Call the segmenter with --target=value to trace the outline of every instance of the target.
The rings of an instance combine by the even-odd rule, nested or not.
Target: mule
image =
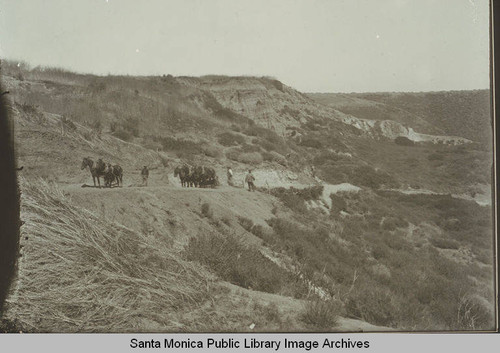
[[[117,184],[117,186],[123,186],[123,170],[121,166],[117,164],[112,167],[115,180]]]
[[[185,166],[183,167],[179,166],[177,166],[174,170],[174,177],[176,177],[178,176],[181,182],[181,186],[183,187],[187,187],[188,186],[189,172],[189,167]],[[187,171],[186,173],[186,169],[185,167],[187,167]]]
[[[105,175],[106,167],[105,163],[100,158],[98,161],[94,166],[94,161],[88,157],[86,157],[82,159],[81,170],[86,169],[84,168],[89,167],[93,180],[94,184],[94,187],[101,187],[100,182],[100,177]],[[97,186],[96,183],[96,178],[97,180]]]

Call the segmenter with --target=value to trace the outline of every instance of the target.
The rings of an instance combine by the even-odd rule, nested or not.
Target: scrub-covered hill
[[[493,327],[493,250],[490,180],[491,153],[482,146],[462,140],[442,144],[432,140],[412,140],[383,125],[325,106],[274,79],[245,77],[100,77],[44,68],[31,69],[11,64],[2,67],[3,83],[10,92],[11,113],[15,123],[16,149],[22,182],[22,246],[18,274],[9,298],[2,327],[32,331],[68,332],[83,331],[282,331],[323,330],[334,331],[488,329]],[[123,166],[123,187],[94,188],[90,172],[82,163],[84,156]],[[220,179],[217,188],[183,188],[173,172],[177,165],[213,167]],[[253,170],[257,192],[248,192],[243,181],[248,169]],[[140,171],[145,164],[151,170],[147,187],[142,185]],[[226,166],[234,170],[234,186],[227,185]],[[389,120],[402,126],[406,119]],[[431,128],[426,133],[442,130]]]

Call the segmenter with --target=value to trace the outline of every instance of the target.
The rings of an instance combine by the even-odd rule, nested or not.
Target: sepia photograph
[[[494,133],[490,60],[490,0],[149,0],[0,0],[0,71],[2,163],[3,208],[0,223],[0,335],[10,333],[296,333],[411,332],[491,332],[497,330]]]

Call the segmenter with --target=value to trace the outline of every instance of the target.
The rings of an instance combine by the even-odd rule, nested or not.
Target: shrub
[[[240,148],[239,150],[242,152],[248,153],[249,152],[260,152],[261,149],[257,146],[249,144],[243,143]]]
[[[113,133],[113,137],[114,136],[124,141],[130,142],[133,138],[133,135],[128,130],[118,129]]]
[[[160,142],[154,140],[149,137],[144,137],[141,144],[146,148],[149,149],[156,151],[161,150],[162,148],[162,146]]]
[[[269,303],[268,305],[264,307],[263,313],[267,321],[271,322],[275,322],[279,324],[283,323],[282,322],[282,314],[281,314],[277,304],[275,303]]]
[[[408,222],[402,218],[401,217],[397,217],[389,216],[384,219],[382,223],[382,228],[385,230],[393,231],[398,228],[403,228],[408,227]]]
[[[456,320],[455,327],[460,330],[477,330],[478,328],[487,327],[491,324],[492,319],[489,310],[484,305],[484,304],[475,297],[471,296],[463,296],[460,300],[457,311],[457,316]]]
[[[310,120],[303,124],[303,126],[304,128],[309,130],[312,131],[318,131],[321,129],[321,125],[317,123],[318,122],[314,120]]]
[[[32,104],[26,103],[22,103],[21,102],[20,107],[26,114],[31,115],[36,115],[40,113],[38,107]]]
[[[160,142],[163,147],[163,150],[168,151],[173,151],[181,153],[187,156],[192,155],[196,155],[202,153],[202,149],[199,143],[191,140],[181,139],[183,138],[166,137],[150,136],[154,140]]]
[[[213,234],[209,234],[191,238],[185,250],[185,254],[188,260],[200,262],[219,275],[222,279],[243,287],[271,293],[280,293],[287,290],[291,290],[290,286],[294,285],[293,292],[294,297],[300,297],[307,291],[303,288],[308,286],[297,277],[276,265],[276,264],[263,255],[255,248],[244,244],[233,235],[223,236]]]
[[[230,109],[223,107],[212,94],[206,93],[203,98],[204,98],[204,107],[212,112],[217,118],[228,121],[232,122],[236,122],[247,123],[252,122],[251,120],[235,112]]]
[[[234,124],[232,124],[230,128],[231,128],[232,131],[237,132],[242,132],[242,127],[238,125]]]
[[[264,238],[264,230],[263,226],[259,225],[260,224],[255,224],[250,230],[251,233],[258,237],[262,239]]]
[[[221,219],[222,222],[228,226],[232,225],[231,224],[231,219],[229,217],[225,216],[224,215]]]
[[[84,139],[88,141],[91,141],[93,137],[93,134],[92,133],[88,131],[84,131],[82,134]]]
[[[262,163],[263,162],[263,158],[261,154],[257,152],[252,152],[250,153],[242,153],[238,158],[240,162],[248,164],[257,165]]]
[[[493,262],[493,257],[492,250],[489,251],[485,250],[480,250],[476,255],[476,259],[481,262],[485,264],[491,265]]]
[[[357,181],[362,185],[374,188],[379,188],[384,185],[389,186],[393,186],[398,184],[393,177],[387,173],[379,170],[375,170],[373,167],[364,166],[357,169],[355,173],[358,177]]]
[[[414,142],[406,137],[402,136],[397,136],[394,141],[397,145],[406,146],[413,146],[414,144]]]
[[[428,155],[427,158],[430,161],[440,161],[444,160],[444,155],[440,153],[436,152]]]
[[[93,94],[91,95],[98,94],[102,94],[106,89],[106,85],[103,79],[98,78],[94,78],[89,84],[88,89],[89,93]]]
[[[270,82],[272,86],[278,90],[282,92],[284,92],[284,85],[279,81],[275,79],[269,79],[269,84]]]
[[[221,152],[220,149],[215,146],[211,145],[207,145],[202,147],[202,150],[205,155],[214,158],[218,158],[221,156]]]
[[[63,124],[64,128],[69,130],[70,131],[76,131],[77,129],[76,125],[69,119],[64,116],[62,116],[61,119],[61,123]]]
[[[280,115],[287,115],[291,116],[295,118],[298,118],[300,115],[300,111],[291,108],[287,105],[286,105],[279,111]]]
[[[300,143],[301,146],[313,148],[317,149],[321,149],[323,148],[323,144],[317,139],[308,137],[304,137]]]
[[[138,137],[139,135],[139,119],[136,117],[129,117],[122,123],[122,127],[125,131],[126,130],[132,134],[133,136]]]
[[[285,166],[287,165],[287,161],[285,157],[282,155],[276,152],[265,152],[265,151],[261,153],[261,154],[264,160],[264,161],[275,162],[281,165]]]
[[[259,164],[263,162],[263,158],[261,154],[258,152],[242,153],[237,150],[231,150],[227,152],[226,153],[226,157],[232,160],[234,160],[243,163],[255,165]]]
[[[103,127],[101,121],[99,120],[94,120],[90,125],[90,126],[95,133],[99,136],[101,135]],[[134,136],[136,136],[135,134]]]
[[[307,302],[304,307],[303,311],[301,315],[301,319],[307,324],[312,326],[316,328],[325,329],[330,329],[335,326],[338,322],[338,316],[341,314],[342,306],[341,302],[333,299],[327,300],[315,299]]]
[[[212,219],[213,217],[213,211],[211,208],[209,203],[203,203],[201,207],[201,212],[203,216]]]
[[[253,143],[260,146],[261,147],[267,151],[275,151],[277,148],[277,146],[273,143],[269,141],[265,140],[253,139],[252,142]]]
[[[218,135],[218,142],[222,145],[227,147],[239,145],[244,143],[245,142],[245,138],[243,136],[229,132],[225,132]]]
[[[282,187],[275,188],[271,189],[271,194],[281,199],[286,195],[297,195],[301,199],[305,201],[318,200],[321,196],[323,192],[324,187],[321,185],[316,185],[318,186],[313,186],[299,189],[299,188],[290,187],[289,189]]]
[[[270,143],[277,145],[282,143],[282,139],[273,131],[265,128],[264,127],[254,124],[247,127],[244,132],[247,136],[253,136],[258,137]]]
[[[342,158],[337,154],[329,151],[325,151],[318,154],[320,155],[315,156],[313,160],[313,164],[318,166],[321,165],[328,163],[339,161]]]
[[[294,211],[302,213],[307,212],[307,209],[305,205],[305,201],[318,200],[322,194],[323,190],[323,186],[313,186],[307,188],[299,189],[292,187],[288,189],[282,187],[276,188],[271,189],[270,192],[273,196],[277,197],[284,205]]]
[[[429,239],[429,240],[435,247],[443,249],[459,249],[460,245],[457,241],[453,239],[449,239],[442,237],[434,237]]]
[[[346,311],[349,316],[360,318],[368,322],[380,325],[389,326],[393,325],[395,315],[397,315],[397,309],[393,304],[393,296],[389,290],[376,285],[371,286],[366,283],[360,286],[358,285],[354,286],[354,290],[350,294],[346,301]]]
[[[330,196],[331,201],[332,199],[332,204],[330,212],[334,214],[338,214],[341,211],[347,211],[347,203],[344,198],[336,194],[331,193]]]
[[[245,217],[238,217],[238,222],[245,230],[250,231],[254,225],[254,222],[251,220]]]
[[[263,130],[267,130],[266,129],[260,126],[254,124],[249,126],[244,130],[244,132],[243,133],[248,136],[262,136],[262,134]]]

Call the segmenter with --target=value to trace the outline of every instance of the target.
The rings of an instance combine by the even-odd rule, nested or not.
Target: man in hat
[[[245,181],[248,185],[249,191],[255,191],[256,188],[254,184],[255,178],[253,174],[252,175],[252,170],[249,170],[245,178]]]

